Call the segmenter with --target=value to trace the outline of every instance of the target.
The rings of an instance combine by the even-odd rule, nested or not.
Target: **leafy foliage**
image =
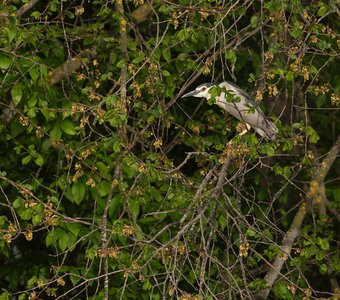
[[[118,1],[50,1],[11,1],[0,4],[0,96],[0,150],[2,159],[0,163],[0,275],[1,299],[42,299],[48,297],[64,299],[251,299],[266,286],[265,275],[276,257],[288,256],[269,295],[270,299],[312,299],[338,296],[339,291],[335,281],[340,272],[339,247],[339,160],[330,171],[324,185],[314,184],[312,175],[339,135],[340,76],[339,71],[339,10],[334,1],[209,1]],[[280,138],[271,142],[262,141],[251,131],[242,136],[238,135],[245,127],[217,107],[196,99],[180,99],[181,94],[201,83],[232,79],[249,92],[280,129]],[[291,253],[286,254],[279,247],[294,218],[298,206],[309,197],[315,200],[312,212],[303,223]],[[216,88],[212,90],[212,99],[223,91]],[[225,91],[230,101],[237,101],[232,93]]]

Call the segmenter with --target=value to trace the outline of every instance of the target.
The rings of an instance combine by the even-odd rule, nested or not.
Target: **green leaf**
[[[9,300],[10,298],[10,293],[6,291],[4,291],[0,296],[0,300]]]
[[[18,300],[26,300],[27,298],[27,294],[25,291],[23,294],[22,292],[19,296]]]
[[[294,73],[292,71],[288,71],[286,75],[286,79],[289,81],[292,81],[294,78]]]
[[[116,153],[120,152],[121,148],[121,143],[118,141],[114,143],[113,146],[113,151]]]
[[[37,11],[35,11],[31,13],[31,16],[36,19],[39,19],[41,17],[41,13]]]
[[[111,184],[108,183],[104,181],[102,181],[98,186],[98,192],[101,197],[104,197],[108,195],[111,189]]]
[[[250,23],[252,28],[256,28],[258,25],[258,17],[255,15],[254,14],[251,18]]]
[[[125,60],[121,60],[116,64],[117,68],[121,68],[120,69],[124,67],[126,63],[125,64]]]
[[[328,269],[327,265],[325,264],[321,264],[319,268],[320,273],[323,275],[325,275],[327,273]]]
[[[9,69],[7,68],[11,65],[12,59],[6,56],[0,56],[0,69],[5,69],[3,70]]]
[[[38,100],[36,96],[33,96],[29,98],[27,102],[29,107],[33,107],[37,104]]]
[[[33,67],[29,69],[29,73],[34,83],[35,82],[36,82],[40,75],[38,71]]]
[[[177,32],[177,39],[180,41],[184,41],[190,37],[190,34],[187,29],[184,28]]]
[[[55,240],[55,238],[53,232],[49,232],[46,236],[45,242],[47,247],[49,247],[49,246],[54,244]]]
[[[313,143],[316,143],[320,138],[318,134],[311,126],[307,126],[305,129],[305,132],[308,137],[309,135],[309,141]]]
[[[254,237],[256,234],[256,232],[250,229],[247,229],[246,231],[246,235],[250,237]]]
[[[288,151],[293,149],[293,143],[289,140],[285,141],[284,140],[283,148],[282,146],[283,151]]]
[[[234,65],[236,63],[237,59],[235,52],[236,51],[231,50],[227,50],[226,52],[226,56],[227,60],[228,60]]]
[[[276,299],[291,299],[291,295],[289,289],[288,291],[288,286],[287,282],[283,281],[279,281],[276,285],[275,283],[273,290],[275,295],[276,295]]]
[[[61,250],[61,251],[65,251],[68,247],[69,243],[69,237],[66,233],[65,231],[62,235],[58,236],[58,243]]]
[[[252,73],[250,73],[249,76],[248,82],[251,82],[249,83],[254,82],[256,81],[256,76]]]
[[[60,139],[62,134],[62,132],[60,128],[60,124],[61,123],[57,122],[50,132],[52,140],[53,139]]]
[[[267,282],[263,279],[258,278],[253,281],[249,282],[249,288],[256,290],[260,290],[265,288],[267,287],[266,283]]]
[[[171,52],[169,48],[167,48],[163,50],[162,53],[162,54],[166,61],[170,61],[171,59]]]
[[[35,160],[36,165],[41,166],[43,165],[44,161],[42,156],[40,154]]]
[[[267,144],[263,145],[261,147],[261,153],[264,153],[269,156],[273,156],[275,154],[275,150],[271,145]]]
[[[13,41],[17,34],[17,28],[14,26],[10,26],[12,27],[5,27],[3,28],[4,34],[5,32],[8,38],[8,42],[11,43]]]
[[[129,206],[133,219],[136,220],[138,216],[140,211],[140,207],[136,200],[135,200],[131,198],[129,201]]]
[[[326,49],[330,48],[332,44],[329,42],[325,40],[321,39],[319,39],[317,43],[317,46],[321,49]]]
[[[220,214],[220,216],[218,218],[218,223],[221,228],[221,230],[224,230],[225,228],[228,224],[228,219],[225,214]]]
[[[97,255],[98,251],[95,249],[93,248],[89,248],[91,249],[87,249],[85,255],[85,257],[91,259],[91,260],[94,259]]]
[[[211,98],[214,98],[220,96],[222,92],[222,88],[218,86],[216,86],[212,87],[209,91],[210,96],[211,94]]]
[[[321,261],[325,258],[325,254],[324,251],[318,251],[316,255],[315,256],[316,260]]]
[[[148,279],[146,279],[143,284],[143,290],[150,290],[154,287],[153,286]]]
[[[81,225],[77,223],[66,223],[66,226],[69,231],[76,237],[77,237],[81,229]]]
[[[328,6],[325,4],[321,2],[321,5],[317,13],[318,15],[318,16],[322,17],[323,16],[330,10]]]
[[[32,157],[29,155],[25,157],[22,159],[22,164],[25,165],[29,163],[31,161]]]
[[[16,85],[11,91],[11,96],[14,104],[17,105],[18,105],[22,98],[23,93],[21,87],[18,85]]]
[[[168,14],[173,10],[171,6],[167,5],[161,5],[159,8],[159,12],[166,14]]]
[[[16,199],[13,203],[13,208],[17,209],[18,208],[22,206],[23,200],[19,199]]]
[[[32,219],[32,224],[35,226],[41,224],[43,220],[42,216],[37,214],[38,215],[34,215]]]
[[[86,187],[84,182],[78,181],[72,185],[72,192],[73,200],[79,205],[84,198],[86,190]]]
[[[317,243],[323,251],[324,250],[329,250],[330,245],[329,244],[329,243],[327,239],[325,239],[318,237],[317,239]]]
[[[27,283],[29,287],[33,287],[37,281],[38,278],[35,276],[33,276],[33,277],[29,279]]]
[[[290,177],[292,174],[291,168],[289,166],[285,166],[283,170],[283,173],[286,178],[290,178]]]
[[[71,267],[70,270],[70,275],[69,277],[72,284],[74,286],[80,281],[82,277],[78,275],[80,275],[80,274],[77,268],[75,268]]]
[[[162,72],[163,76],[168,77],[171,75],[169,71],[165,70],[162,70]]]
[[[28,208],[23,211],[22,212],[20,215],[20,217],[24,220],[30,220],[32,217],[32,210]]]
[[[149,189],[149,192],[153,199],[154,199],[158,202],[162,201],[164,198],[162,194],[160,193],[161,192],[154,187],[152,185]]]
[[[75,127],[74,127],[73,123],[69,120],[64,120],[60,123],[60,127],[66,134],[71,135],[75,135],[76,133]]]

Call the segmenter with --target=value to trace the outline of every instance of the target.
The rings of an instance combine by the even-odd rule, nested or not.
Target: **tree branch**
[[[68,60],[59,67],[55,69],[48,74],[48,82],[50,86],[53,86],[61,80],[61,79],[69,77],[72,73],[81,67],[83,63],[83,58],[90,58],[90,59],[96,56],[96,51],[91,49],[86,49],[82,51],[78,54],[78,55]]]
[[[104,258],[104,275],[103,273],[104,281],[104,300],[108,300],[109,298],[109,283],[108,276],[109,278],[108,256],[108,252],[107,229],[107,218],[112,199],[114,190],[116,187],[120,179],[121,175],[121,165],[118,163],[115,170],[111,189],[107,199],[106,205],[102,216],[101,233],[102,251],[102,255]]]
[[[126,103],[127,87],[126,89],[127,77],[127,58],[128,54],[127,45],[127,35],[126,31],[127,29],[127,25],[126,27],[127,22],[124,15],[124,9],[123,5],[122,0],[118,0],[116,3],[116,8],[118,13],[120,17],[120,39],[121,57],[124,62],[124,64],[121,70],[120,87],[120,92],[121,108],[125,113],[127,108]]]
[[[21,16],[35,5],[36,5],[39,0],[31,0],[30,2],[26,3],[22,6],[20,8],[17,12],[17,17],[21,17]]]
[[[301,203],[292,223],[283,240],[280,248],[282,252],[276,258],[270,269],[264,278],[268,287],[257,294],[257,299],[267,299],[273,285],[281,271],[283,265],[290,255],[292,247],[299,233],[300,228],[305,217],[312,205],[317,203],[323,189],[322,188],[324,180],[328,172],[340,150],[340,134],[325,159],[321,163],[312,176],[312,178],[309,189],[306,196],[306,200]]]
[[[30,9],[35,5],[37,4],[39,0],[31,0],[30,2],[26,3],[19,8],[16,13],[15,16],[19,18]],[[4,12],[0,12],[0,17],[5,18],[7,18],[12,14],[4,10]]]

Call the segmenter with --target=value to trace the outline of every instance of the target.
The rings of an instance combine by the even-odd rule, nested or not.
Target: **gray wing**
[[[220,99],[220,101],[217,101],[217,106],[218,105],[227,111],[235,117],[241,121],[250,125],[258,133],[263,137],[268,140],[268,139],[272,140],[275,139],[278,130],[274,123],[269,120],[265,115],[261,109],[253,99],[237,85],[231,82],[226,81],[219,84],[220,87],[225,87],[226,89],[234,91],[242,100],[239,102],[228,103],[225,99]],[[254,107],[255,111],[254,113],[250,113],[249,111],[251,107]]]
[[[256,110],[261,114],[263,118],[267,119],[267,118],[259,106],[253,99],[251,96],[250,96],[237,85],[234,83],[229,81],[225,81],[231,86],[235,88],[234,89],[248,101],[255,109]]]

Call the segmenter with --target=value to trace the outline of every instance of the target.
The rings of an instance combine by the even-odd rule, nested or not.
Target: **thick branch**
[[[61,79],[69,77],[72,73],[81,67],[83,63],[83,58],[91,58],[95,57],[96,53],[96,51],[90,49],[86,49],[82,51],[77,56],[70,59],[65,62],[64,64],[50,72],[49,75],[48,82],[50,86],[53,86],[61,80]]]
[[[300,228],[305,217],[308,211],[317,200],[321,192],[320,187],[324,180],[328,172],[340,150],[340,136],[339,136],[329,152],[326,157],[321,163],[313,175],[311,183],[308,191],[306,196],[306,200],[300,206],[289,229],[284,238],[282,242],[281,251],[280,255],[276,257],[275,261],[268,272],[264,278],[268,287],[257,294],[258,299],[267,299],[271,289],[279,274],[285,261],[287,260],[291,252],[292,247],[299,233]]]
[[[19,18],[30,9],[35,5],[37,4],[39,0],[31,0],[30,2],[26,3],[19,8],[16,13],[15,16]],[[5,18],[7,18],[12,14],[4,10],[4,12],[0,12],[0,17]]]
[[[26,12],[30,9],[35,5],[36,5],[39,0],[32,0],[29,2],[24,4],[17,12],[17,16],[20,17]]]

